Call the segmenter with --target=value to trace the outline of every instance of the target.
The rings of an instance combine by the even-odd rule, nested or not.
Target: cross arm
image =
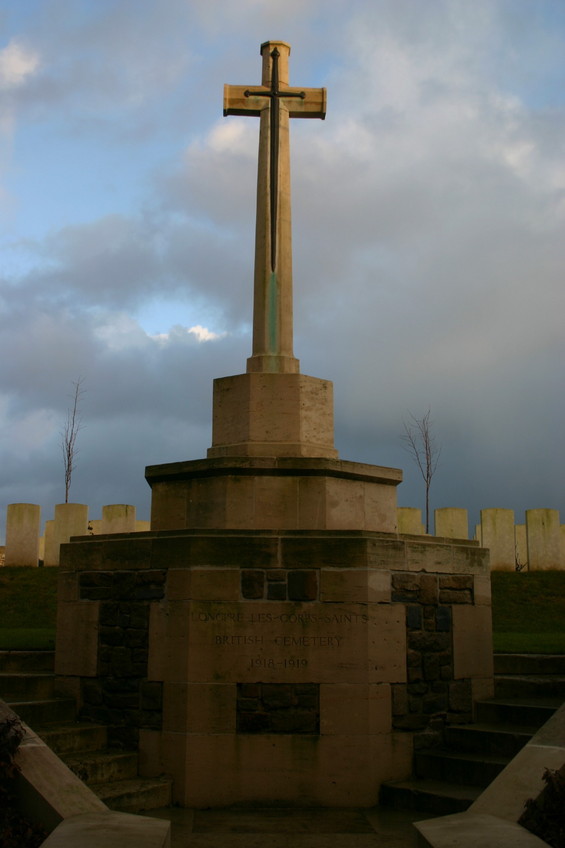
[[[224,95],[223,112],[224,116],[233,115],[246,115],[259,116],[261,112],[266,106],[265,99],[273,97],[270,89],[253,86],[236,86],[225,84],[224,89]],[[319,118],[324,119],[326,114],[326,88],[306,88],[286,87],[280,90],[279,97],[284,100],[291,118]],[[247,97],[245,92],[249,92]]]
[[[304,98],[295,96],[288,99],[287,103],[289,110],[289,114],[291,118],[316,118],[325,119],[326,113],[326,103],[327,101],[326,88],[289,88],[281,92],[283,99],[286,91],[290,93],[297,94],[304,93]]]
[[[265,100],[261,97],[256,96],[252,97],[246,97],[244,92],[250,90],[259,91],[260,89],[256,86],[238,86],[225,84],[224,90],[223,115],[245,115],[260,116],[261,111],[265,106]],[[270,96],[270,90],[266,88],[264,97]]]

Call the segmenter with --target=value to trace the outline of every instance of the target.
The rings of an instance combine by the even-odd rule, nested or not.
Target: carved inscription
[[[285,612],[277,614],[269,612],[259,612],[201,611],[193,613],[193,619],[202,622],[226,624],[245,624],[252,628],[262,625],[332,625],[368,623],[368,615],[364,613],[344,612],[337,613]],[[336,633],[319,635],[256,633],[229,633],[223,632],[212,635],[214,646],[228,648],[243,648],[254,647],[262,649],[276,649],[279,654],[281,649],[339,649],[345,637]],[[269,668],[299,669],[308,667],[309,661],[306,656],[296,656],[284,653],[278,656],[265,656],[261,649],[261,656],[249,657],[248,669]]]
[[[285,612],[277,614],[269,612],[242,612],[220,611],[193,611],[191,616],[194,621],[209,622],[225,622],[255,624],[277,623],[276,622],[295,624],[346,624],[367,623],[369,619],[368,613],[346,612],[324,612],[320,613],[300,612]]]
[[[191,679],[197,681],[210,679],[237,682],[248,681],[281,682],[359,682],[371,679],[381,681],[397,677],[396,669],[383,667],[389,662],[391,640],[404,639],[405,628],[402,611],[383,605],[302,603],[276,602],[209,603],[193,601],[190,606],[189,621],[190,641],[189,662]]]

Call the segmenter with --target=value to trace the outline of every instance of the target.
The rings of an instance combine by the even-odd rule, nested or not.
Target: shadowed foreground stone
[[[43,843],[42,848],[105,848],[170,848],[170,826],[168,822],[158,819],[108,811],[106,812],[85,814],[72,817],[63,821]]]

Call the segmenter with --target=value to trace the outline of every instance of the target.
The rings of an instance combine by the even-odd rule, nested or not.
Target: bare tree
[[[410,421],[403,422],[404,432],[401,437],[405,443],[406,449],[411,455],[419,469],[425,484],[425,521],[426,533],[429,533],[429,493],[432,480],[438,465],[441,449],[437,446],[435,438],[432,432],[431,411],[429,408],[423,418],[418,418],[410,413]]]
[[[83,379],[79,377],[77,381],[73,382],[74,390],[72,397],[72,404],[67,411],[67,416],[65,425],[61,433],[61,446],[63,455],[65,486],[65,503],[68,503],[72,474],[75,467],[76,452],[76,441],[78,434],[82,426],[79,407],[80,399],[84,392],[82,387]]]

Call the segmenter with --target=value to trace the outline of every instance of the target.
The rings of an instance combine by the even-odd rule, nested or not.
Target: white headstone
[[[135,532],[136,526],[136,510],[135,506],[123,504],[107,505],[102,507],[102,518],[100,530],[100,534],[111,534]]]
[[[502,571],[514,571],[516,567],[516,557],[514,523],[514,511],[509,509],[490,508],[481,510],[481,542],[483,547],[489,548],[491,570]]]
[[[526,525],[529,567],[529,571],[559,569],[561,564],[561,536],[559,516],[559,510],[547,509],[526,510]]]
[[[422,521],[421,510],[417,508],[405,507],[399,507],[397,510],[398,532],[403,534],[420,535],[425,535],[425,529]]]
[[[515,525],[515,546],[516,566],[517,570],[525,572],[529,570],[528,561],[526,526],[525,524]]]
[[[435,510],[434,514],[435,520],[435,536],[450,538],[468,539],[468,514],[466,509],[456,508],[441,508]]]
[[[38,566],[39,554],[40,506],[35,504],[23,503],[8,504],[6,522],[6,537],[5,566]]]
[[[70,503],[55,505],[55,515],[53,524],[52,537],[48,539],[47,522],[46,526],[45,566],[59,566],[60,546],[68,542],[72,536],[82,536],[88,534],[88,506],[83,504]]]

